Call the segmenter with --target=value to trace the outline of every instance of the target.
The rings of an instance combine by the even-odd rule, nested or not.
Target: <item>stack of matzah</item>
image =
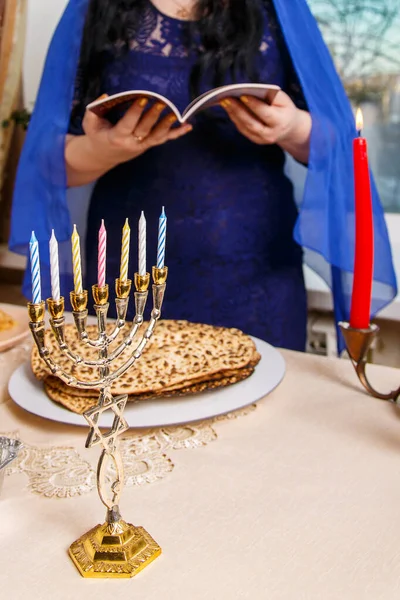
[[[140,358],[130,370],[115,381],[111,390],[114,395],[128,394],[130,401],[186,395],[233,384],[250,376],[260,359],[259,355],[251,338],[236,329],[229,329],[180,321],[165,321],[159,323],[151,340]],[[44,381],[44,387],[49,397],[74,412],[81,413],[97,403],[98,395],[97,390],[84,390],[68,386],[56,377],[52,376],[45,364],[40,358],[35,347],[32,353],[32,369],[37,378]],[[53,334],[49,331],[46,335],[46,344],[54,361],[77,379],[96,381],[99,377],[99,372],[96,368],[74,365],[60,352]],[[97,360],[97,350],[80,344],[74,325],[66,325],[66,338],[72,351],[81,354],[85,360]],[[125,362],[136,342],[111,365],[111,371],[115,370]],[[97,329],[93,326],[88,326],[88,334],[94,337]],[[118,342],[110,346],[110,352],[117,346]]]

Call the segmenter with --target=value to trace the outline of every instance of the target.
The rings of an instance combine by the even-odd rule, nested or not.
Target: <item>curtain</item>
[[[7,128],[3,127],[3,122],[9,119],[12,113],[19,105],[26,25],[27,5],[27,0],[0,0],[0,121],[0,191],[4,180],[4,174],[14,130],[13,122]]]
[[[22,108],[22,97],[21,80],[26,26],[27,0],[0,0],[0,242],[4,243],[8,241],[11,214],[12,196],[17,166],[24,138],[24,130],[20,127],[16,128],[14,122],[9,119],[14,110]],[[9,123],[7,127],[2,126],[4,121]]]

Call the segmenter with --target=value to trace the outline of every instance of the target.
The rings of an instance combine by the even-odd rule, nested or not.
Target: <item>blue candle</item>
[[[31,273],[32,283],[32,302],[35,304],[39,304],[41,301],[41,288],[40,269],[39,250],[39,246],[34,231],[32,234],[29,246],[30,250]]]
[[[158,243],[157,258],[157,268],[161,269],[164,268],[165,257],[166,237],[167,219],[164,208],[163,206],[161,215],[159,221]]]

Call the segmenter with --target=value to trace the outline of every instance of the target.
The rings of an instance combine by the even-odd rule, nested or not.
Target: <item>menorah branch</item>
[[[133,366],[136,361],[140,358],[152,335],[153,335],[156,324],[160,317],[159,314],[156,318],[152,318],[140,342],[137,347],[133,350],[131,355],[129,359],[118,369],[105,378],[105,382],[107,386],[111,386],[111,384]]]
[[[57,376],[68,385],[84,389],[98,389],[104,386],[110,387],[112,383],[134,365],[136,361],[141,356],[153,333],[157,321],[159,317],[152,319],[142,339],[138,345],[133,351],[129,359],[117,370],[94,381],[82,381],[70,375],[55,363],[51,357],[48,349],[45,345],[45,325],[44,321],[37,323],[30,323],[30,328],[40,355],[52,373]],[[103,357],[96,361],[96,366],[100,368],[107,368],[110,362],[107,357]],[[86,365],[90,361],[85,361]]]
[[[87,311],[88,294],[87,290],[84,290],[79,293],[75,291],[70,292],[70,297],[71,303],[73,310],[73,315],[79,338],[84,344],[97,348],[101,347],[103,343],[99,336],[95,339],[90,339],[86,329],[87,323],[88,309]],[[108,293],[108,287],[107,289],[107,295]]]
[[[129,303],[129,298],[132,284],[131,280],[122,281],[121,279],[116,279],[115,286],[116,293],[116,297],[115,301],[116,307],[117,321],[114,330],[108,337],[108,343],[112,343],[118,336],[120,332],[124,327],[126,322],[126,316]]]
[[[88,360],[79,355],[72,352],[65,339],[64,298],[57,302],[51,299],[47,300],[50,314],[50,323],[57,342],[62,353],[75,364],[80,364],[90,367],[105,367],[113,362],[127,348],[131,345],[143,321],[143,315],[148,295],[147,291],[135,292],[135,298],[136,314],[129,332],[124,340],[112,353],[95,360]],[[99,350],[115,341],[124,327],[129,298],[125,295],[130,293],[131,284],[129,280],[124,284],[117,278],[116,283],[116,292],[126,297],[116,298],[116,304],[120,311],[116,326],[112,334],[107,337],[106,330],[106,320],[108,308],[108,302],[101,305],[95,305],[95,310],[97,315],[99,336],[97,340],[89,340],[86,330],[87,312],[85,302],[80,305],[81,311],[74,311],[75,324],[79,335],[82,342],[90,344]],[[77,307],[75,293],[72,293],[75,307]],[[96,290],[95,297],[99,298]],[[150,277],[148,274],[147,285]]]
[[[136,335],[143,323],[143,316],[148,296],[148,291],[144,292],[135,292],[135,299],[136,313],[131,327],[127,335],[120,345],[111,353],[110,352],[108,361],[112,362],[121,355],[122,352],[132,344]]]
[[[155,284],[153,286],[153,294],[154,306],[149,324],[141,340],[124,364],[114,372],[109,373],[109,367],[116,355],[108,355],[108,341],[105,335],[106,329],[106,322],[107,304],[98,305],[94,308],[98,311],[98,323],[99,339],[103,339],[103,343],[99,349],[99,358],[94,361],[83,360],[81,356],[71,353],[65,341],[64,334],[65,318],[50,319],[51,324],[61,351],[75,364],[79,364],[101,368],[103,372],[99,379],[92,381],[83,381],[69,374],[53,361],[45,344],[45,325],[44,318],[45,312],[44,303],[37,305],[29,305],[31,320],[30,327],[40,355],[52,373],[60,378],[68,385],[84,389],[98,389],[111,386],[113,382],[129,370],[140,357],[152,336],[157,323],[160,318],[166,283]],[[144,308],[144,296],[148,292],[136,292],[135,296],[136,304],[139,309],[139,314]],[[119,354],[132,343],[132,339],[129,335],[117,350]],[[135,325],[131,331],[134,335],[144,316],[140,313],[138,316],[140,323]],[[158,270],[153,268],[154,281],[160,280],[157,277]],[[167,268],[164,268],[162,277],[164,281],[167,274]],[[32,317],[37,320],[32,322]]]

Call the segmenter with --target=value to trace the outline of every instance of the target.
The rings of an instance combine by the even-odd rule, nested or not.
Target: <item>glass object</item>
[[[19,452],[23,445],[18,440],[10,439],[6,437],[0,437],[0,497],[1,493],[5,474],[6,467],[10,465],[13,460],[17,458]]]

